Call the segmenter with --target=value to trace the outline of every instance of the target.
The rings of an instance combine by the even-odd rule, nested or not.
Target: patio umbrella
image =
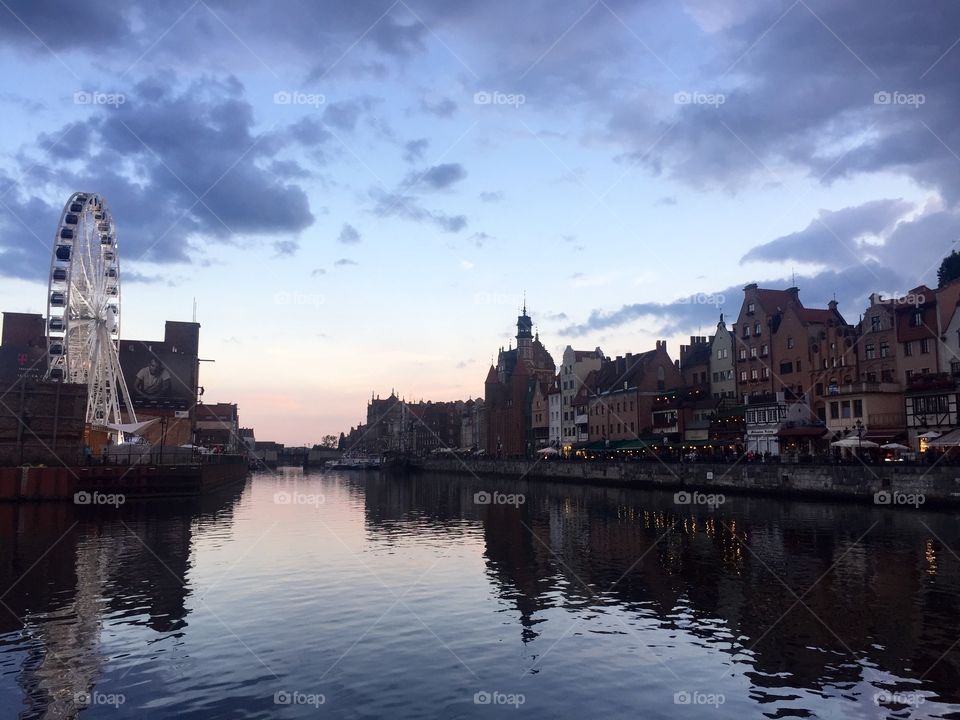
[[[938,438],[942,435],[935,431],[929,431],[925,433],[918,436],[918,438],[927,439],[929,440]]]
[[[546,447],[537,451],[538,454],[546,456],[549,455],[556,455],[560,453],[556,448],[550,447]]]
[[[838,441],[832,442],[830,446],[844,448],[856,448],[860,447],[865,448],[879,448],[878,444],[872,441],[859,439],[856,437],[849,437]]]
[[[880,445],[881,449],[898,451],[907,451],[912,449],[904,445],[897,443],[887,443],[887,444]]]

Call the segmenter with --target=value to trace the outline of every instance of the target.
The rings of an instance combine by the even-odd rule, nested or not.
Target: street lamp
[[[855,424],[857,430],[858,442],[858,452],[862,461],[862,437],[864,425],[861,419],[858,419]]]

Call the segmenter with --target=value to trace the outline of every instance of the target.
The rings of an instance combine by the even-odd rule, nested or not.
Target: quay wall
[[[216,490],[245,478],[247,473],[247,464],[241,457],[221,456],[217,461],[186,465],[103,465],[66,467],[0,467],[0,501],[74,501],[77,493],[98,493],[106,495],[124,495],[124,502],[145,499],[193,496]]]
[[[419,471],[545,480],[549,481],[660,488],[673,492],[684,490],[689,492],[769,495],[785,497],[835,499],[912,507],[918,504],[960,506],[960,466],[880,465],[824,465],[622,462],[580,462],[432,458],[416,461],[414,468]]]

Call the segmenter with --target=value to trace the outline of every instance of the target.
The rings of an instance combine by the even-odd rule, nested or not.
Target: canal
[[[373,472],[311,473],[287,468],[258,474],[225,495],[194,500],[95,507],[66,504],[0,504],[0,718],[483,718],[495,717],[767,718],[916,718],[960,716],[960,514],[743,497],[681,498],[666,492],[440,475],[394,476]]]

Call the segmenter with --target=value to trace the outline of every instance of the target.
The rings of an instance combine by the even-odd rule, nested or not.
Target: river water
[[[256,475],[230,493],[201,500],[97,507],[56,504],[0,505],[0,718],[430,718],[549,717],[618,718],[960,718],[960,517],[958,513],[732,497],[719,504],[677,504],[672,493],[439,475],[397,476],[375,473],[312,473],[285,469]]]

